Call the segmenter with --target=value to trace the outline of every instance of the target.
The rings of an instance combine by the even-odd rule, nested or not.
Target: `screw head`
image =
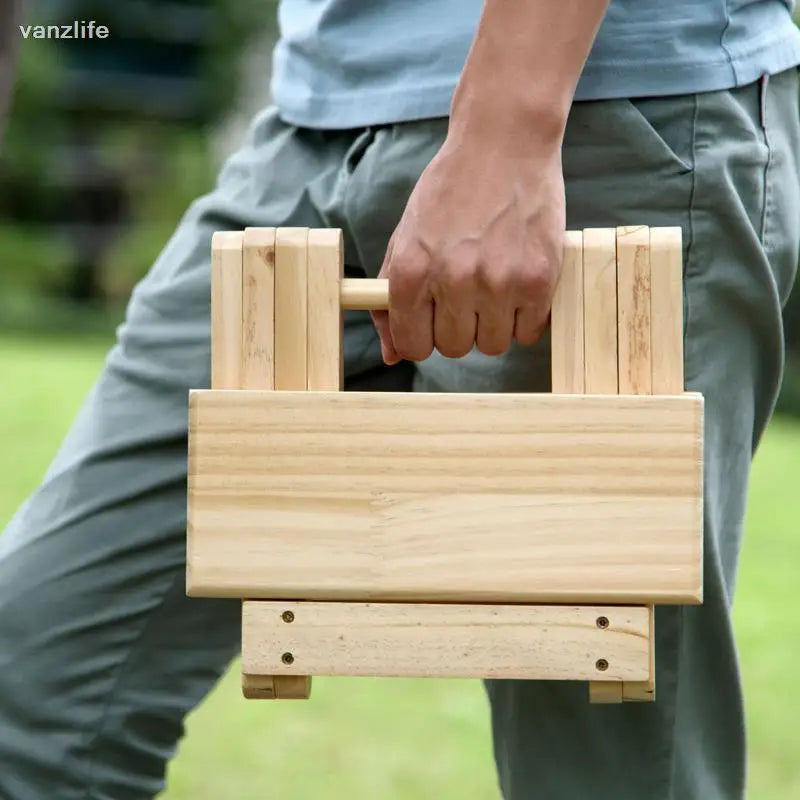
[[[596,620],[597,627],[601,629],[605,629],[609,627],[609,619],[605,616],[599,616]]]
[[[598,671],[605,671],[608,669],[609,665],[608,661],[603,658],[599,658],[596,662],[595,666]]]
[[[294,621],[295,617],[294,613],[288,610],[283,612],[281,616],[283,621],[286,623],[290,623]]]
[[[294,661],[294,657],[291,652],[286,652],[282,655],[281,659],[284,664],[291,665]]]

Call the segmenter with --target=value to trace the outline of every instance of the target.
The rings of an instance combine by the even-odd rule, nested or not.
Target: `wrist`
[[[530,155],[532,151],[547,152],[560,149],[571,104],[572,91],[552,91],[543,96],[539,93],[508,91],[500,93],[488,86],[486,92],[473,82],[461,84],[454,94],[447,137],[460,142],[490,142],[493,148],[498,148],[515,153]]]

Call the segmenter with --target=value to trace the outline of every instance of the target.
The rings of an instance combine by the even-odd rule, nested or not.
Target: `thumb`
[[[385,363],[390,366],[398,363],[401,359],[394,348],[391,335],[389,319],[389,312],[384,310],[370,312],[374,324],[380,340],[382,356]]]
[[[370,314],[380,341],[382,356],[385,363],[390,366],[398,363],[401,359],[394,347],[391,332],[388,310],[372,310]],[[377,277],[385,279],[389,277],[389,266],[393,252],[395,236],[393,234],[389,241],[382,265]]]

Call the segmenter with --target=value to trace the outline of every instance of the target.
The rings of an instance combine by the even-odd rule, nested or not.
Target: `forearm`
[[[539,141],[560,142],[578,80],[610,0],[485,0],[483,15],[454,97],[451,112],[451,135],[501,139],[509,146],[524,146],[534,134]]]

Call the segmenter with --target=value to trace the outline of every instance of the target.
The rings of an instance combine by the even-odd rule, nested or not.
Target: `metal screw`
[[[608,660],[601,658],[597,660],[595,665],[597,670],[602,671],[606,671],[609,666]]]
[[[596,621],[597,627],[601,629],[605,629],[609,627],[609,619],[605,616],[599,616]]]
[[[286,652],[282,655],[281,659],[284,664],[291,665],[294,661],[294,657],[291,652]]]
[[[288,610],[284,612],[283,611],[282,615],[282,620],[286,623],[290,623],[294,621],[295,617],[294,613]]]

